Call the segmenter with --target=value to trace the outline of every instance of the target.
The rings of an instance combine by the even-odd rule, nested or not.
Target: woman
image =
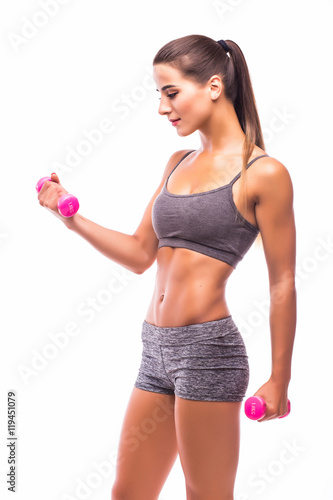
[[[272,347],[272,369],[270,378],[255,394],[266,399],[267,411],[261,422],[279,417],[287,412],[287,394],[291,373],[291,362],[296,323],[295,258],[295,227],[293,211],[293,186],[286,167],[266,154],[248,69],[242,52],[236,43],[222,40],[218,42],[204,36],[192,35],[169,42],[157,54],[153,62],[155,79],[160,96],[159,113],[171,121],[179,136],[186,136],[198,130],[201,141],[200,149],[179,151],[172,155],[135,233],[130,235],[104,228],[77,214],[66,220],[56,210],[57,199],[66,192],[52,173],[52,182],[46,182],[39,194],[40,204],[50,209],[72,230],[84,238],[110,259],[140,275],[157,260],[157,275],[152,299],[142,326],[142,361],[125,416],[119,444],[116,478],[112,491],[112,500],[152,500],[157,498],[178,454],[185,475],[187,500],[232,500],[239,455],[240,408],[248,386],[249,368],[245,345],[225,300],[225,288],[230,275],[260,233],[268,268],[271,301],[270,320]]]

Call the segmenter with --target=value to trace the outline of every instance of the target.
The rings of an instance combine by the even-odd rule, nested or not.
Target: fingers
[[[57,213],[58,209],[57,204],[59,199],[63,194],[67,194],[67,191],[60,185],[58,175],[54,173],[51,176],[52,181],[45,181],[38,195],[39,204],[44,207],[49,209]]]
[[[60,181],[58,175],[56,173],[52,173],[51,176],[52,183],[53,182],[60,184]]]
[[[268,404],[266,402],[266,411],[265,415],[261,418],[256,421],[258,422],[262,422],[270,420],[276,419],[283,416],[288,412],[287,408],[284,410],[283,408],[281,412],[278,408],[276,409]]]
[[[269,420],[275,419],[279,416],[277,414],[269,415],[266,414],[265,416],[260,419],[257,420],[257,422],[263,422]]]

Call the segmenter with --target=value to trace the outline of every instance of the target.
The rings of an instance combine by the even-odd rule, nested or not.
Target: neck
[[[205,123],[199,130],[202,151],[213,154],[216,153],[225,155],[239,153],[237,154],[242,154],[242,150],[245,139],[245,135],[241,127],[235,110],[231,102],[225,99],[222,99],[214,102],[213,112],[208,122]]]

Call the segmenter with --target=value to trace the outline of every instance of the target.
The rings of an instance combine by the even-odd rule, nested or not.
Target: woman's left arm
[[[295,277],[296,255],[296,234],[293,204],[293,187],[289,173],[285,166],[278,161],[269,157],[266,161],[266,166],[258,176],[257,193],[257,201],[255,207],[256,218],[261,234],[265,256],[268,268],[270,296],[270,315],[269,319],[271,334],[272,362],[271,378],[254,395],[264,397],[267,406],[266,415],[258,421],[270,420],[283,415],[287,412],[287,393],[291,375],[291,365],[296,326],[296,296]]]

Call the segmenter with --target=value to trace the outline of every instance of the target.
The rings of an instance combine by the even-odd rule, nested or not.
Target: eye
[[[177,92],[173,92],[175,93],[167,94],[167,97],[171,99],[172,99],[179,93]],[[161,97],[159,97],[159,100],[161,100]]]

